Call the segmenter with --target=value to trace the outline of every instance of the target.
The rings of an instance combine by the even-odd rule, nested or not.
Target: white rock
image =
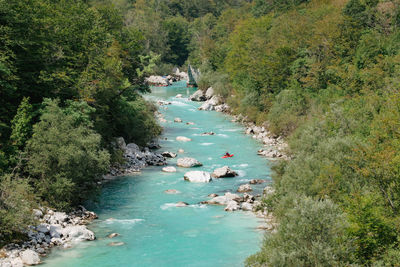
[[[235,211],[239,209],[239,205],[236,201],[232,200],[233,201],[229,201],[225,209],[223,210],[228,211]]]
[[[176,139],[177,141],[186,142],[192,141],[192,139],[182,136],[180,136],[176,137]]]
[[[174,97],[177,98],[182,98],[183,97],[182,94],[178,94]]]
[[[43,212],[41,210],[37,209],[33,209],[33,214],[35,218],[39,219],[43,217]]]
[[[241,199],[241,197],[239,195],[230,193],[231,192],[226,192],[224,196],[217,196],[207,201],[204,202],[208,204],[219,205],[227,205],[230,201],[234,200],[236,201],[240,201]]]
[[[177,161],[177,166],[186,168],[197,167],[202,166],[203,164],[197,160],[193,158],[186,157],[184,158],[179,158]]]
[[[210,88],[208,88],[205,94],[206,98],[209,99],[213,97],[214,95],[214,90],[211,86]]]
[[[147,78],[146,77],[146,82],[150,84],[151,85],[155,85],[168,86],[169,84],[168,79],[161,76],[157,76],[153,75]]]
[[[184,175],[184,179],[191,182],[200,183],[207,183],[211,181],[212,181],[210,174],[210,173],[202,171],[190,171],[192,172],[188,172]]]
[[[233,177],[237,176],[238,174],[234,171],[233,171],[227,166],[223,166],[225,167],[218,168],[213,171],[212,176],[212,177],[216,178]]]
[[[190,100],[193,101],[205,101],[206,99],[206,98],[202,90],[197,90],[194,94],[189,97]]]
[[[208,99],[208,103],[213,106],[217,106],[218,104],[222,102],[222,101],[221,97],[220,97],[216,95],[214,95],[209,101]]]
[[[179,153],[183,153],[186,152],[182,149],[179,149],[178,152]]]
[[[80,225],[76,225],[78,226],[68,226],[63,229],[62,230],[63,236],[68,238],[71,241],[76,242],[74,241],[94,240],[95,238],[95,236],[93,232],[89,230],[84,226]]]
[[[165,167],[161,170],[164,172],[171,173],[173,173],[177,171],[175,167],[171,166],[167,166],[169,167]]]
[[[253,210],[253,206],[252,204],[247,202],[243,202],[241,205],[241,209],[245,211],[251,211]]]
[[[252,191],[252,189],[250,185],[249,184],[245,184],[240,186],[239,187],[237,191],[240,192],[248,192]]]
[[[206,102],[204,103],[197,109],[205,111],[210,111],[214,110],[214,106],[209,103],[210,102]]]
[[[23,263],[27,265],[36,265],[40,263],[40,259],[38,253],[30,249],[29,249],[20,253],[20,257]]]

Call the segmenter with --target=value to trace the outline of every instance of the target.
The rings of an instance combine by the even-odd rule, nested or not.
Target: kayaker
[[[232,156],[228,153],[230,152],[226,152],[224,156],[229,157],[230,157]]]

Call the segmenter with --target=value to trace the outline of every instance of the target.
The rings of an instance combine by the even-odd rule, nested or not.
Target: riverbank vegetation
[[[145,38],[136,27],[124,25],[124,18],[120,11],[110,4],[81,1],[20,0],[16,1],[0,0],[0,180],[0,243],[21,237],[20,232],[33,222],[32,209],[42,204],[65,211],[78,204],[94,191],[101,176],[107,172],[111,163],[118,159],[110,145],[115,137],[122,136],[128,141],[144,145],[161,132],[153,116],[154,108],[143,100],[141,94],[149,90],[144,80],[151,59],[145,50]]]
[[[399,20],[400,8],[398,1],[374,1],[354,0],[344,1],[300,0],[296,1],[255,1],[239,8],[225,10],[217,17],[210,15],[196,19],[196,29],[191,42],[190,60],[202,69],[203,76],[200,86],[204,87],[213,86],[215,90],[224,96],[235,112],[247,115],[249,119],[260,124],[267,122],[273,134],[287,137],[290,147],[288,151],[293,160],[278,163],[275,167],[274,183],[277,194],[264,201],[267,208],[275,213],[280,224],[275,234],[268,234],[259,253],[249,258],[247,262],[249,266],[345,266],[353,265],[396,266],[400,263],[399,236],[400,225],[399,148],[400,97],[398,86],[400,48],[399,44],[400,28]]]

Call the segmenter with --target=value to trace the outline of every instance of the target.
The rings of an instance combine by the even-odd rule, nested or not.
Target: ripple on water
[[[206,146],[210,146],[214,144],[215,143],[202,143],[199,145]]]

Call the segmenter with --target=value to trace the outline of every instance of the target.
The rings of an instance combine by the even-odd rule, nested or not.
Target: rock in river
[[[200,182],[205,183],[212,181],[211,176],[208,172],[200,171],[190,171],[192,172],[188,172],[184,175],[184,179],[191,182],[200,183]]]
[[[240,186],[239,187],[237,191],[240,192],[248,192],[252,191],[252,189],[250,185],[248,184],[244,184]]]
[[[237,176],[238,174],[234,171],[233,171],[227,166],[225,166],[214,170],[213,174],[212,172],[212,177],[216,178],[233,177]]]
[[[197,90],[194,94],[189,97],[190,100],[193,101],[205,101],[206,99],[206,98],[202,90]]]
[[[169,194],[177,194],[181,193],[181,192],[175,189],[167,189],[169,190],[165,190],[164,193]]]
[[[175,206],[178,207],[185,207],[189,205],[188,203],[180,201],[181,202],[177,202]]]
[[[162,155],[163,157],[170,158],[174,158],[178,155],[177,154],[172,152],[166,151],[167,152],[163,152]]]
[[[177,160],[177,166],[186,168],[197,167],[202,166],[203,164],[197,160],[193,158],[185,157],[186,158],[181,158]]]
[[[107,237],[111,239],[120,235],[117,233],[112,233],[107,236]]]
[[[223,210],[228,211],[235,211],[239,209],[240,208],[238,203],[236,201],[232,200],[233,201],[229,201],[225,209]]]
[[[175,117],[174,122],[178,123],[182,123],[182,119],[178,118],[176,118]]]
[[[164,172],[171,173],[176,172],[176,168],[171,166],[167,167],[165,167],[161,170]]]
[[[192,139],[182,136],[180,136],[176,137],[176,139],[177,141],[186,142],[192,141]]]

